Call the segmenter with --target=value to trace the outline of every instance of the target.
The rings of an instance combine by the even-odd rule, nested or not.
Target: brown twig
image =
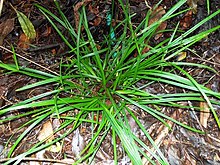
[[[21,55],[17,53],[16,52],[16,56],[20,57],[21,58],[34,64],[39,67],[44,69],[58,76],[59,74],[41,65],[25,57],[24,57]],[[0,48],[7,51],[11,53],[14,53],[12,51],[2,46],[0,46]]]

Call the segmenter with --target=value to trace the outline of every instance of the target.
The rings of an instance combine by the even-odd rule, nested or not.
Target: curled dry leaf
[[[54,139],[53,132],[53,127],[51,122],[50,121],[46,121],[48,122],[44,123],[42,128],[37,138],[38,138],[39,142],[40,141],[46,140],[46,143],[50,142]],[[56,144],[57,145],[52,145],[45,150],[47,150],[53,152],[60,152],[62,149],[62,147],[58,141]]]
[[[149,26],[154,23],[160,20],[162,17],[166,12],[162,6],[159,6],[153,10],[152,11],[151,16],[149,20]],[[157,31],[161,31],[166,29],[167,25],[167,23],[165,20],[164,23],[163,21],[157,29]],[[162,35],[162,33],[158,33],[160,34],[155,35],[155,40],[159,39]]]
[[[8,19],[0,24],[0,45],[4,44],[3,43],[4,38],[14,29],[14,18],[12,19]]]
[[[95,26],[99,26],[99,25],[101,22],[102,21],[100,17],[98,17],[94,19],[93,22],[90,22],[91,25]]]

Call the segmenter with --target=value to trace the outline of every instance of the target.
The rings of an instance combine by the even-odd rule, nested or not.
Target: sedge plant
[[[161,164],[169,164],[167,160],[143,125],[134,114],[136,113],[127,106],[132,105],[151,115],[167,127],[169,127],[166,121],[169,120],[185,128],[195,132],[204,133],[200,130],[188,126],[162,113],[161,107],[166,107],[188,109],[191,107],[179,104],[180,101],[203,101],[207,103],[212,113],[219,128],[220,128],[220,123],[213,105],[219,104],[220,94],[211,90],[200,84],[189,74],[182,67],[201,67],[209,70],[215,72],[212,68],[201,64],[189,63],[171,60],[177,55],[219,28],[220,26],[214,27],[199,34],[192,34],[198,28],[212,18],[220,13],[220,11],[215,12],[185,32],[178,32],[178,23],[171,37],[166,39],[157,45],[153,46],[144,44],[154,36],[158,27],[161,23],[187,11],[188,9],[181,11],[178,9],[185,4],[187,0],[181,0],[169,10],[166,13],[160,20],[150,25],[148,23],[151,12],[149,9],[145,19],[141,22],[139,26],[133,26],[131,19],[134,16],[129,14],[128,7],[119,0],[122,10],[123,8],[125,19],[118,26],[114,27],[115,32],[119,28],[123,27],[123,31],[120,36],[115,39],[113,45],[110,37],[106,37],[106,39],[100,48],[90,32],[85,7],[80,10],[80,15],[79,26],[77,30],[73,27],[60,8],[58,2],[54,2],[61,16],[57,16],[45,8],[37,4],[36,5],[41,12],[45,16],[62,39],[69,49],[69,53],[74,55],[65,62],[60,61],[60,71],[58,75],[34,69],[18,66],[18,62],[14,65],[5,64],[1,62],[0,67],[13,73],[24,74],[38,79],[38,82],[19,88],[18,91],[22,91],[50,84],[54,86],[54,90],[33,97],[6,108],[0,110],[0,117],[15,110],[34,109],[31,111],[26,111],[20,114],[1,119],[0,124],[26,116],[32,116],[31,120],[22,126],[27,128],[19,137],[10,149],[8,156],[10,160],[4,164],[12,163],[17,164],[25,157],[30,155],[60,141],[75,130],[84,123],[91,125],[92,131],[91,139],[81,153],[80,159],[76,160],[76,164],[84,161],[91,163],[99,149],[107,134],[111,134],[114,156],[114,163],[118,164],[118,155],[116,138],[119,138],[124,151],[132,163],[138,165],[142,164],[142,156],[155,165],[157,161]],[[36,144],[26,152],[12,158],[15,149],[19,144],[35,126],[39,125],[45,118],[55,118],[62,119],[62,123],[55,133],[73,124],[72,129],[49,143],[40,142]],[[162,83],[185,90],[186,92],[170,94],[164,93],[153,94],[146,90],[151,84]],[[130,115],[155,149],[154,151],[137,137],[132,131],[128,121],[128,115]],[[68,39],[59,28],[60,26],[70,33]],[[78,109],[78,113],[73,116],[67,114],[69,112]],[[136,84],[140,81],[146,81],[145,85],[139,86]],[[137,53],[137,57],[130,58],[135,50]],[[145,47],[149,47],[149,51],[142,53]],[[40,100],[45,97],[50,98],[46,100]],[[64,92],[66,97],[61,96]],[[84,32],[81,31],[83,25]],[[195,107],[198,111],[200,107]]]

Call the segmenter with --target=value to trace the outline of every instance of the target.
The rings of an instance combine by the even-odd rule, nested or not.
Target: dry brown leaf
[[[160,147],[162,143],[163,143],[165,138],[168,134],[169,132],[169,128],[167,126],[163,125],[161,125],[157,131],[159,133],[154,141],[155,145],[159,147]],[[142,164],[144,165],[148,165],[149,163],[149,162],[144,156],[142,159]],[[176,119],[177,119],[177,111],[173,111],[175,112],[171,115],[171,118]],[[168,124],[171,129],[174,123],[173,122],[169,120],[168,122],[167,120],[167,124]],[[151,149],[151,151],[156,152],[156,150],[153,146]],[[146,153],[151,159],[152,157],[153,156],[149,154],[151,153]]]
[[[208,119],[210,115],[210,110],[206,102],[200,102],[200,109],[201,107],[200,116],[200,121],[201,125],[205,128],[207,128]]]
[[[40,141],[46,140],[46,143],[50,142],[54,139],[53,132],[53,127],[51,122],[50,121],[46,121],[48,122],[44,123],[42,128],[37,138]],[[60,143],[58,142],[57,141],[56,145],[52,145],[47,148],[46,150],[50,151],[51,152],[60,152],[62,149],[62,147]]]
[[[90,3],[88,7],[89,12],[93,13],[95,15],[99,14],[99,8],[97,7],[93,7]]]
[[[181,20],[180,22],[180,26],[183,30],[188,28],[192,23],[192,12],[190,9],[184,16]]]
[[[18,47],[22,48],[23,49],[28,49],[30,44],[30,41],[27,36],[23,33],[22,33],[19,38]]]
[[[8,19],[0,24],[0,45],[4,44],[3,43],[4,38],[14,29],[14,18],[12,19]]]
[[[85,0],[82,2],[78,2],[74,7],[74,12],[75,26],[77,32],[78,30],[80,16],[79,13],[79,10],[84,4],[85,6],[91,2],[93,1],[91,0]]]
[[[52,141],[54,138],[53,134],[53,130],[52,123],[49,121],[47,121],[47,122],[43,124],[42,128],[37,138],[39,141],[43,141],[43,140],[47,139],[47,141]]]
[[[153,10],[151,14],[152,16],[149,20],[149,26],[154,23],[160,20],[162,17],[166,12],[162,6],[158,6],[157,8]],[[164,23],[163,21],[157,29],[157,31],[165,30],[167,26],[167,22],[165,20]],[[155,36],[155,40],[159,39],[159,38],[164,34],[160,33],[156,35]]]

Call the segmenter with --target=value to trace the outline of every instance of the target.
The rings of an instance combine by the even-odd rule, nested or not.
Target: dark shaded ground
[[[220,133],[212,116],[209,117],[206,128],[200,124],[200,113],[193,110],[188,111],[167,109],[163,109],[164,113],[182,122],[191,126],[206,131],[205,135],[191,132],[174,124],[170,123],[173,130],[168,134],[162,132],[166,132],[166,127],[144,112],[137,109],[136,114],[152,136],[160,142],[160,147],[166,157],[172,165],[193,164],[205,165],[220,164]],[[59,63],[61,56],[65,56],[70,57],[71,55],[67,53],[66,47],[48,22],[42,15],[37,8],[33,6],[34,0],[26,1],[10,1],[4,2],[4,6],[0,21],[0,23],[10,18],[15,18],[16,14],[10,6],[9,3],[28,16],[33,23],[38,33],[37,39],[32,44],[38,47],[38,49],[32,47],[26,48],[18,44],[21,40],[19,38],[22,32],[19,23],[15,20],[14,30],[4,39],[3,47],[10,49],[10,44],[14,45],[17,53],[55,72],[58,71]],[[46,86],[23,92],[14,91],[28,83],[32,83],[37,81],[26,76],[14,74],[5,74],[1,70],[0,79],[0,107],[2,108],[26,99],[41,93],[49,91],[54,86]],[[220,68],[220,30],[210,35],[205,39],[190,48],[197,53],[188,52],[187,56],[184,60],[190,62],[202,63],[212,67],[219,72]],[[104,40],[104,35],[108,34],[109,30],[106,26],[106,10],[109,4],[105,1],[100,0],[93,2],[88,2],[86,5],[90,29],[95,39],[101,42]],[[46,151],[39,157],[40,153],[33,155],[33,158],[50,159],[61,160],[67,158],[74,160],[76,153],[74,154],[71,149],[71,142],[75,135],[79,134],[83,137],[85,142],[89,141],[91,129],[88,125],[83,125],[78,131],[70,135],[65,139],[63,149],[58,152],[52,152]],[[29,120],[29,118],[21,118],[21,119],[0,125],[0,157],[3,161],[7,154],[9,148],[3,149],[11,135],[15,134],[7,146],[11,146],[15,140],[25,129],[18,130],[18,127]],[[181,21],[180,27],[185,31],[207,16],[206,1],[200,0],[198,3],[197,13],[185,16],[183,14],[171,20],[167,24],[167,28],[175,28],[176,22]],[[200,83],[205,83],[205,85],[215,91],[219,91],[219,85],[220,79],[219,75],[203,69],[186,67],[185,69]],[[113,149],[111,145],[111,137],[107,136],[103,144],[101,149],[97,154],[94,164],[113,164]],[[43,125],[39,125],[23,141],[13,156],[23,153],[34,144],[38,142],[37,135]],[[147,9],[144,0],[134,1],[130,0],[131,12],[137,13],[133,21],[138,24],[143,18]],[[72,5],[76,5],[78,1],[62,1],[61,8],[74,26],[76,23],[74,12]],[[174,93],[179,90],[162,84],[158,84],[147,89],[154,93]],[[13,63],[13,59],[12,54],[5,49],[0,48],[0,59],[5,63]],[[196,33],[206,30],[220,24],[220,15],[200,28]],[[113,25],[123,18],[122,10],[118,2],[115,2],[115,13]],[[52,1],[38,1],[41,5],[54,12],[55,15],[59,15]],[[143,134],[134,123],[133,130],[136,135],[146,143],[148,143],[148,139],[141,134]],[[20,65],[34,68],[43,69],[31,63],[19,57]],[[125,157],[119,144],[119,155],[120,163],[129,164],[129,159]],[[151,41],[152,45],[160,42],[171,35],[171,33],[164,33],[158,38]],[[176,3],[176,1],[164,0],[161,5],[166,10]],[[211,2],[211,13],[220,9],[220,3],[216,0]],[[53,119],[53,127],[59,126],[59,121]],[[157,2],[149,1],[149,6],[152,6]],[[191,102],[187,104],[198,105],[202,103]],[[220,115],[219,107],[215,107],[219,117]],[[116,33],[116,38],[120,33],[120,28]],[[137,107],[130,107],[129,108],[134,109]],[[141,85],[146,82],[140,82]],[[25,163],[31,163],[29,160]],[[16,114],[21,112],[13,112]]]

